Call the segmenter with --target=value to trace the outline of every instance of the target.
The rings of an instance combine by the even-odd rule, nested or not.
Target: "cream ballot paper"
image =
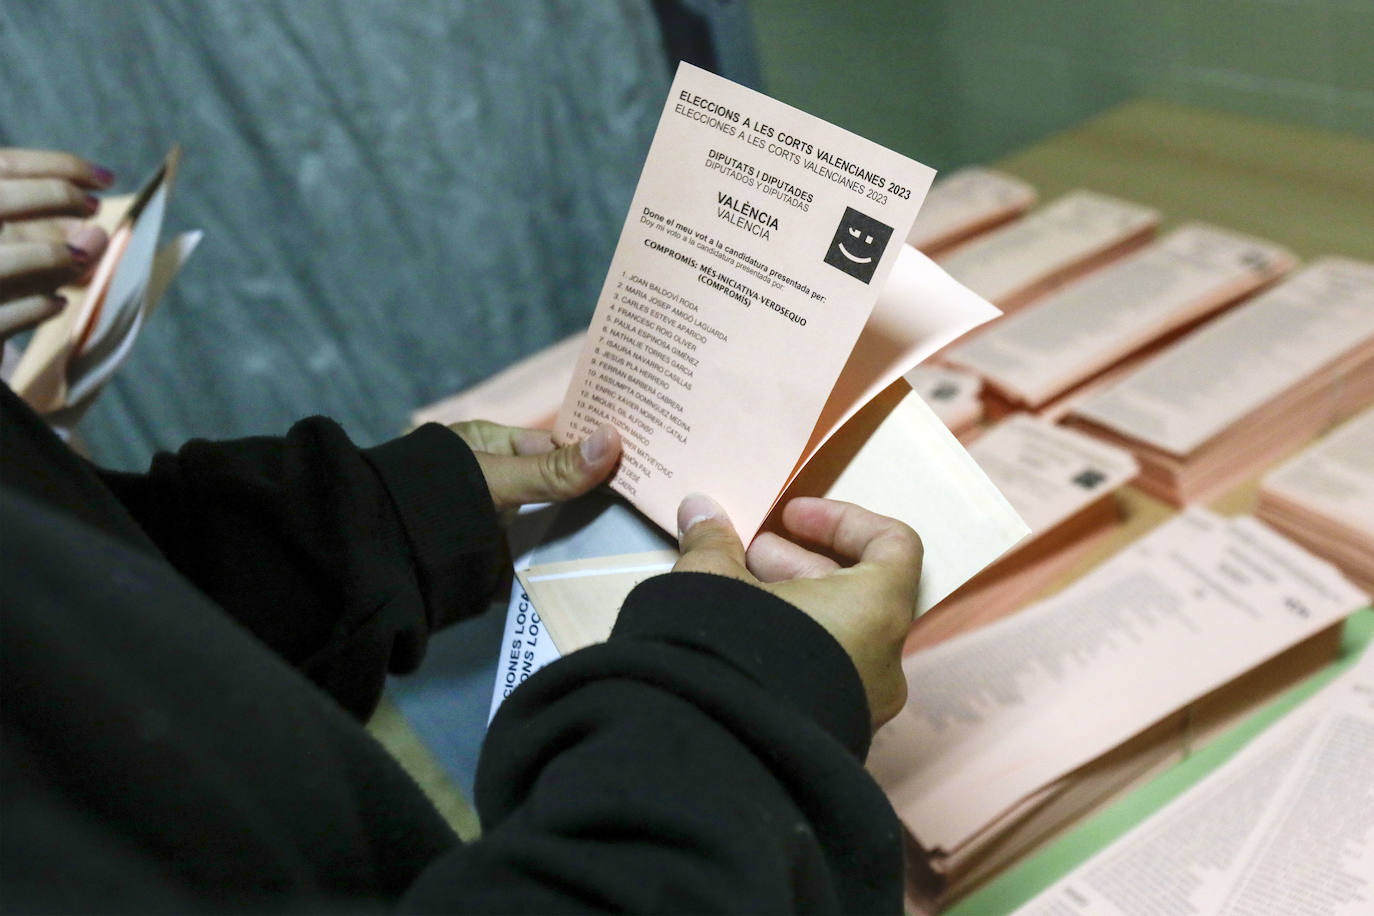
[[[723,506],[746,542],[756,533],[801,461],[886,384],[861,386],[855,402],[836,412],[826,406],[883,289],[934,175],[932,169],[774,100],[685,63],[677,71],[556,426],[555,438],[564,444],[587,435],[604,420],[622,432],[624,456],[611,485],[658,525],[673,532],[677,505],[691,491],[707,492]],[[912,365],[894,367],[889,383]],[[817,429],[824,410],[827,429]]]

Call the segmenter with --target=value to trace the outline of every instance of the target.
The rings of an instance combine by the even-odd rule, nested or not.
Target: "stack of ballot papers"
[[[936,259],[958,281],[1004,310],[1010,311],[1133,250],[1153,237],[1160,218],[1156,210],[1087,190],[1075,190],[1017,220],[982,235]]]
[[[1370,409],[1266,475],[1262,480],[1255,515],[1341,568],[1349,578],[1367,590],[1374,590],[1374,409]]]
[[[908,371],[903,377],[912,388],[930,407],[951,432],[963,441],[975,432],[984,415],[984,411],[981,397],[982,379],[974,373],[938,365],[922,364]]]
[[[901,713],[876,734],[867,765],[889,796],[908,834],[909,897],[917,910],[956,898],[1047,839],[1089,809],[1182,756],[1190,746],[1333,658],[1343,618],[1366,605],[1369,598],[1329,565],[1250,517],[1227,519],[1194,507],[1171,519],[1050,599],[904,659],[910,699]]]
[[[70,304],[61,313],[39,326],[14,367],[8,384],[62,435],[67,436],[121,364],[126,360],[147,317],[152,313],[174,277],[199,243],[201,232],[187,232],[159,249],[162,225],[179,158],[179,150],[174,148],[152,178],[132,197],[104,199],[94,221],[108,232],[109,242],[87,285],[62,289]]]
[[[1374,710],[1374,653],[1366,651],[1354,666],[1260,734],[1218,768],[1018,910],[1018,916],[1129,916],[1136,914],[1196,913],[1235,916],[1306,914],[1325,916],[1365,916],[1374,911]]]
[[[1207,498],[1289,452],[1329,426],[1374,403],[1374,264],[1330,257],[1307,267],[1259,296],[1219,316],[1109,386],[1079,402],[1066,422],[1133,451],[1143,467],[1137,486],[1178,505]]]
[[[1136,475],[1139,466],[1129,452],[1026,414],[1012,414],[986,432],[969,446],[969,453],[1032,530],[1028,537],[917,620],[905,647],[908,654],[1001,618],[1025,605],[1066,572],[1105,537],[1120,528],[1121,515],[1114,493]]]
[[[1037,198],[1034,188],[1026,182],[1005,173],[981,167],[966,167],[936,179],[907,237],[907,243],[931,256],[947,253],[956,245],[1020,216],[1034,204]]]
[[[1214,313],[1258,291],[1292,269],[1296,261],[1285,249],[1256,239],[1200,224],[1187,224],[1126,257],[1052,293],[996,323],[972,339],[955,344],[941,355],[944,361],[982,376],[988,413],[995,416],[1014,409],[1038,411],[1082,385],[1101,378],[1102,373],[1170,341]]]

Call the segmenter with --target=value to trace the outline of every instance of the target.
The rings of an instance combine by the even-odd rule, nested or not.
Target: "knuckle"
[[[85,176],[89,171],[89,164],[84,158],[68,151],[54,151],[53,156],[53,168],[62,174],[74,177]]]
[[[55,200],[72,207],[80,207],[84,205],[86,198],[85,192],[70,181],[61,179],[50,179],[53,185],[49,190]]]
[[[539,457],[537,461],[543,486],[550,495],[556,497],[568,497],[576,494],[578,489],[578,480],[573,458],[567,449],[561,449]]]
[[[909,698],[909,690],[907,682],[898,669],[899,673],[895,679],[890,700],[890,710],[889,719],[896,716],[906,705]]]
[[[903,522],[893,520],[885,536],[892,540],[903,552],[910,555],[917,561],[922,560],[924,551],[923,543],[918,533],[911,527]]]
[[[893,525],[896,536],[900,538],[918,550],[923,549],[922,541],[918,533],[909,525],[900,521],[894,520]]]
[[[74,262],[71,250],[64,244],[49,243],[42,246],[44,250],[44,267],[59,268],[72,266]]]

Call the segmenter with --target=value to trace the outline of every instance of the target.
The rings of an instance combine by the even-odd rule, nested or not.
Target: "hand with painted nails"
[[[586,493],[610,477],[620,457],[621,441],[615,428],[604,423],[590,436],[578,443],[557,448],[549,431],[506,426],[481,420],[474,420],[449,425],[474,451],[497,511],[513,510],[523,504],[567,500]]]
[[[79,280],[92,269],[108,242],[104,231],[83,221],[97,209],[98,201],[91,192],[111,185],[113,174],[70,153],[0,147],[0,340],[52,317],[66,305],[57,291],[62,286]]]
[[[874,730],[895,716],[905,703],[907,687],[901,665],[902,646],[914,619],[923,553],[921,540],[909,526],[848,503],[816,498],[795,498],[785,505],[781,519],[788,538],[766,532],[758,536],[746,551],[724,511],[708,497],[696,493],[685,499],[677,511],[682,555],[674,570],[711,573],[747,581],[791,603],[820,624],[840,643],[855,665],[867,695]]]

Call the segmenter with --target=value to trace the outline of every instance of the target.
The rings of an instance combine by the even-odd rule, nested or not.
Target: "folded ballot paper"
[[[676,506],[691,492],[706,492],[721,503],[746,543],[766,525],[779,502],[793,495],[830,495],[902,519],[922,533],[926,548],[920,608],[930,607],[1027,534],[1025,524],[936,416],[901,377],[924,358],[999,312],[903,241],[932,178],[932,170],[787,106],[684,63],[677,74],[554,429],[559,441],[576,441],[605,420],[621,430],[625,456],[610,486],[634,507],[619,510],[629,525],[652,529],[652,537],[620,536],[585,545],[574,535],[555,563],[536,562],[519,571],[525,597],[562,653],[606,637],[623,597],[638,581],[672,566]]]
[[[1250,517],[1227,518],[1193,507],[1162,525],[1059,593],[1004,619],[908,656],[903,663],[911,697],[902,712],[875,735],[867,766],[887,793],[908,834],[909,898],[917,911],[957,897],[1029,851],[1105,799],[1185,755],[1190,747],[1334,657],[1342,620],[1370,600],[1334,568]]]
[[[1077,404],[1066,423],[1133,451],[1142,466],[1137,486],[1178,505],[1207,499],[1287,453],[1330,426],[1374,403],[1374,264],[1343,258],[1324,258],[1197,329],[1123,377]]]
[[[152,313],[173,278],[200,242],[200,232],[187,232],[159,248],[162,226],[179,159],[179,148],[173,149],[150,180],[133,196],[105,199],[95,219],[109,233],[109,243],[88,284],[63,290],[70,304],[62,313],[39,326],[18,361],[9,382],[12,389],[66,436],[129,354],[146,318]]]

